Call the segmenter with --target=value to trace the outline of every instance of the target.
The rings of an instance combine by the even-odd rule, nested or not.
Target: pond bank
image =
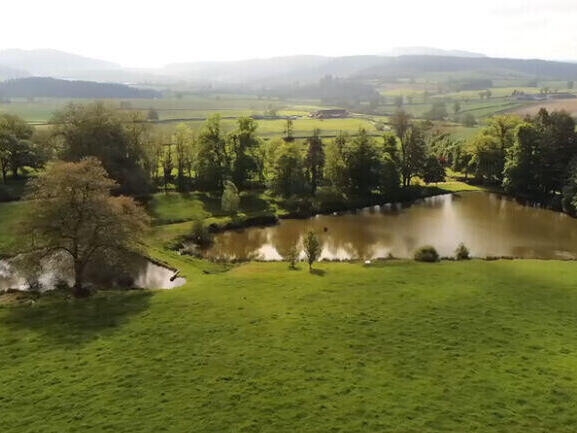
[[[352,211],[328,214],[318,214],[311,218],[301,219],[282,219],[279,224],[273,226],[221,232],[215,235],[214,244],[204,252],[206,258],[220,261],[281,260],[285,252],[308,231],[316,232],[322,244],[321,260],[346,260],[351,259],[372,260],[390,255],[401,258],[412,258],[414,251],[423,245],[431,245],[437,249],[441,256],[451,257],[455,249],[462,241],[471,251],[471,255],[477,257],[509,257],[564,260],[577,258],[577,220],[565,214],[534,206],[521,205],[518,201],[499,194],[483,192],[445,193],[407,202],[380,204]]]

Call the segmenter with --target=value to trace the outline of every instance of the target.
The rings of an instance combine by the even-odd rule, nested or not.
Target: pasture
[[[70,300],[57,293],[32,303],[9,294],[0,297],[0,361],[4,368],[0,380],[0,430],[5,433],[78,431],[89,432],[226,432],[413,432],[464,431],[524,433],[529,432],[574,432],[577,397],[576,291],[574,263],[543,261],[479,261],[424,264],[402,261],[379,262],[368,266],[354,263],[321,263],[312,275],[301,265],[298,271],[288,271],[286,263],[249,263],[223,273],[203,274],[196,261],[171,255],[166,258],[188,278],[188,285],[171,291],[102,292],[87,300]]]

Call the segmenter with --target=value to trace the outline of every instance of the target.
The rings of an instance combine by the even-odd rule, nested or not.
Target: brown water
[[[295,239],[301,238],[307,231],[312,230],[319,235],[323,245],[321,259],[370,259],[390,255],[403,258],[411,257],[417,248],[424,245],[433,245],[442,256],[452,256],[459,243],[463,241],[475,257],[497,256],[510,256],[527,258],[566,259],[577,259],[577,220],[561,213],[521,204],[512,199],[495,194],[480,192],[468,192],[452,195],[445,195],[424,199],[410,205],[395,204],[371,207],[354,212],[337,215],[322,215],[302,220],[282,220],[279,225],[265,228],[252,228],[218,234],[215,238],[215,244],[205,253],[208,257],[222,259],[249,259],[278,260]]]

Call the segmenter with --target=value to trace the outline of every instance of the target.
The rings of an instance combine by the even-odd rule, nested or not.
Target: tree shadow
[[[139,314],[148,308],[152,292],[144,290],[133,290],[129,291],[101,292],[90,298],[82,299],[75,299],[54,293],[44,295],[38,301],[31,304],[14,306],[5,309],[0,318],[0,324],[16,332],[25,329],[36,333],[49,340],[54,344],[72,347],[85,344],[94,339],[112,334],[132,316]]]
[[[310,270],[310,273],[317,276],[325,276],[326,272],[327,271],[320,269],[314,268]]]

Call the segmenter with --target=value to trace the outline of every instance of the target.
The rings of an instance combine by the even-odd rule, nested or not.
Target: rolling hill
[[[121,69],[120,65],[110,62],[50,49],[23,50],[19,49],[9,49],[5,50],[0,50],[0,66],[8,67],[27,71],[30,75],[41,76],[52,76],[56,77],[74,74],[83,71],[102,70]]]

